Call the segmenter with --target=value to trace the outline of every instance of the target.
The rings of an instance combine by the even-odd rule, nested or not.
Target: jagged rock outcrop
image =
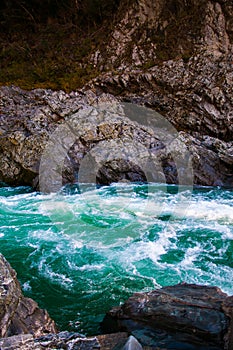
[[[15,87],[1,87],[0,92],[0,105],[1,109],[0,120],[0,180],[11,185],[29,185],[47,192],[59,190],[62,185],[79,181],[103,184],[120,181],[148,181],[185,184],[192,185],[192,165],[194,173],[194,183],[202,185],[231,185],[233,177],[230,171],[232,164],[232,141],[227,142],[208,135],[192,134],[183,131],[177,132],[165,118],[159,117],[158,121],[159,126],[151,127],[152,123],[156,124],[156,113],[147,109],[141,109],[134,104],[122,106],[117,99],[108,94],[97,95],[90,91],[75,93],[53,92],[49,90],[35,90],[27,92]]]
[[[63,151],[68,154],[65,160],[63,171],[61,167],[64,159],[57,160],[64,183],[77,181],[81,160],[97,145],[102,145],[103,141],[120,139],[125,144],[121,146],[127,148],[127,140],[139,142],[150,147],[154,141],[158,142],[158,135],[154,135],[154,140],[151,144],[146,133],[139,130],[137,126],[130,124],[127,131],[112,120],[117,117],[116,109],[111,117],[100,121],[90,116],[89,121],[83,123],[78,116],[79,112],[99,103],[115,104],[116,100],[108,94],[113,94],[120,100],[144,105],[157,111],[176,128],[192,156],[195,184],[233,186],[233,88],[232,84],[233,78],[232,68],[233,56],[233,5],[231,0],[196,0],[186,1],[175,0],[163,1],[144,0],[134,1],[122,0],[112,26],[99,48],[91,57],[91,62],[103,73],[84,87],[82,92],[68,94],[43,90],[37,90],[26,92],[16,88],[0,88],[0,180],[12,184],[28,184],[38,188],[40,160],[47,143],[55,129],[69,120],[76,118],[75,131],[78,135],[76,142],[69,150],[65,147]],[[105,154],[106,164],[100,164],[96,182],[106,184],[120,180],[138,181],[146,179],[141,167],[118,158],[110,162]],[[173,156],[159,156],[164,180],[168,182],[178,182]],[[145,134],[138,140],[130,128]],[[161,175],[156,176],[152,180],[161,182]],[[113,150],[115,146],[105,145]]]
[[[51,319],[46,311],[39,308],[37,303],[31,299],[23,296],[20,285],[16,277],[16,273],[2,255],[0,253],[0,337],[5,337],[13,335],[30,333],[34,336],[40,336],[44,334],[52,332],[52,333],[56,332],[56,327],[54,321]]]
[[[165,1],[163,0],[145,0],[131,1],[123,0],[111,31],[104,45],[93,55],[92,60],[95,65],[99,65],[102,70],[115,69],[123,71],[138,67],[146,71],[149,67],[158,65],[162,62],[171,60],[175,62],[182,58],[186,63],[192,57],[199,53],[213,60],[216,58],[224,58],[226,54],[232,52],[233,32],[232,13],[233,15],[233,6],[231,0],[192,0],[188,1],[172,0]]]
[[[83,182],[107,184],[121,180],[136,181],[152,181],[174,183],[178,183],[178,173],[181,168],[184,184],[187,179],[191,185],[192,175],[185,167],[182,160],[183,150],[178,143],[182,144],[181,137],[178,141],[178,133],[168,132],[169,126],[164,119],[156,132],[147,124],[138,122],[128,117],[131,113],[134,118],[144,113],[145,119],[151,117],[149,112],[128,106],[125,110],[112,95],[103,94],[98,97],[89,91],[85,94],[77,93],[66,94],[62,92],[54,92],[43,90],[35,90],[31,92],[26,92],[14,87],[8,88],[0,88],[1,102],[0,131],[0,181],[15,185],[31,185],[47,192],[59,190],[64,183]],[[176,158],[180,158],[180,164],[175,164]],[[171,148],[171,142],[175,143]],[[179,183],[183,183],[180,177]]]
[[[233,349],[233,297],[229,297],[218,288],[203,286],[183,284],[173,286],[166,287],[151,292],[143,293],[136,293],[125,302],[122,306],[114,308],[108,313],[103,323],[103,329],[109,331],[127,331],[134,335],[144,345],[149,345],[155,348],[162,348],[177,349],[183,348],[205,350]]]
[[[222,184],[232,186],[233,182],[233,145],[232,141],[233,129],[233,89],[232,85],[233,77],[232,71],[233,53],[233,3],[229,0],[213,0],[185,1],[173,0],[165,1],[139,0],[120,13],[106,44],[101,47],[92,57],[93,64],[103,70],[103,74],[92,81],[88,86],[97,91],[110,92],[122,100],[144,104],[154,109],[168,119],[179,131],[183,131],[191,135],[190,152],[194,151],[195,182],[204,185]],[[212,175],[219,168],[218,177]],[[206,147],[206,152],[203,151],[202,146]]]

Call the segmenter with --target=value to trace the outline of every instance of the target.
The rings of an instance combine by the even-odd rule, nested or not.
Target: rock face
[[[53,92],[49,90],[36,90],[27,92],[14,87],[1,87],[0,92],[0,105],[1,109],[0,120],[0,180],[11,185],[29,185],[46,192],[57,191],[66,183],[83,182],[102,184],[108,184],[119,181],[150,181],[166,183],[193,184],[192,167],[194,174],[194,183],[201,185],[232,185],[233,177],[231,173],[233,154],[232,141],[224,141],[208,135],[192,134],[185,131],[178,132],[165,118],[160,120],[164,127],[152,128],[149,122],[145,123],[145,113],[149,115],[149,109],[145,111],[133,104],[127,104],[128,108],[123,108],[116,98],[108,94],[97,95],[89,90],[84,93],[75,93]],[[152,110],[151,120],[155,122],[155,114]],[[135,112],[138,118],[131,117]],[[178,147],[176,141],[183,146]]]
[[[15,271],[11,268],[9,264],[0,253],[0,337],[5,337],[13,335],[30,333],[34,336],[39,336],[51,332],[56,332],[55,324],[46,311],[39,308],[37,303],[31,299],[23,296],[18,280],[17,280]]]
[[[233,297],[229,297],[218,289],[214,287],[181,284],[175,286],[165,287],[161,289],[146,293],[136,293],[121,306],[111,310],[106,317],[103,323],[103,327],[105,331],[122,330],[127,331],[134,335],[144,345],[149,345],[155,348],[183,349],[207,349],[212,350],[223,349],[232,349],[233,345],[232,331],[233,321],[232,317],[233,313]]]
[[[97,145],[103,148],[103,142],[113,140],[112,145],[105,143],[104,147],[109,149],[109,153],[114,153],[114,142],[118,139],[118,148],[128,147],[127,141],[138,142],[145,147],[154,148],[153,144],[158,142],[158,135],[154,135],[154,142],[149,142],[150,135],[134,124],[119,121],[116,111],[110,116],[101,120],[97,117],[90,116],[89,120],[81,120],[79,112],[102,103],[115,104],[117,100],[107,94],[112,94],[122,101],[136,103],[150,107],[163,115],[177,130],[191,153],[194,172],[194,183],[201,185],[214,185],[233,186],[233,84],[232,64],[233,60],[233,5],[231,0],[192,0],[188,1],[172,0],[144,0],[134,1],[122,0],[109,35],[97,51],[92,54],[91,61],[103,73],[84,87],[82,92],[68,94],[43,90],[28,92],[15,88],[0,88],[0,180],[14,185],[21,184],[32,185],[38,188],[40,161],[47,143],[55,129],[71,120],[75,123],[76,142],[68,149],[66,142],[71,146],[73,139],[65,127],[60,144],[63,149],[60,153],[66,154],[65,160],[58,157],[56,146],[57,167],[53,172],[62,173],[62,181],[55,179],[53,175],[48,174],[48,181],[68,183],[78,181],[78,172],[82,159]],[[92,156],[98,168],[96,179],[98,183],[107,184],[118,180],[144,181],[146,176],[140,166],[113,155],[109,158],[97,149],[105,159],[105,164],[101,163],[96,154]],[[173,157],[159,154],[163,177],[168,182],[178,182]],[[155,175],[154,181],[161,181],[161,175]],[[139,138],[134,134],[142,134]]]
[[[232,85],[233,77],[232,73],[233,51],[233,5],[231,0],[198,0],[185,1],[173,0],[165,1],[139,0],[120,13],[106,43],[92,56],[93,63],[103,70],[103,74],[96,78],[88,86],[100,91],[109,92],[126,101],[132,101],[150,106],[169,120],[179,131],[183,131],[191,135],[190,150],[194,155],[195,183],[206,185],[221,184],[232,186],[233,182],[233,145],[232,141],[233,129],[233,89]]]
[[[181,167],[183,176],[187,178],[190,174],[184,174],[182,159],[183,150],[175,143],[178,133],[170,136],[174,140],[169,140],[167,128],[160,127],[158,134],[147,124],[140,123],[127,117],[131,114],[141,114],[142,110],[132,111],[130,107],[125,110],[113,96],[103,94],[98,97],[91,92],[66,94],[62,92],[54,92],[43,90],[35,90],[31,92],[26,92],[16,88],[0,88],[1,100],[0,133],[0,181],[15,185],[31,185],[47,192],[59,190],[63,184],[79,181],[84,182],[106,184],[119,181],[153,181],[173,183],[178,183],[178,172]],[[166,142],[174,141],[174,147],[166,147]],[[181,162],[178,167],[175,163],[175,158],[180,158]],[[185,139],[185,134],[177,141],[181,143],[181,138]]]

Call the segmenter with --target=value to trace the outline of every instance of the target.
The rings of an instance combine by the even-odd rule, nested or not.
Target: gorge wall
[[[195,169],[205,168],[201,175],[195,170],[195,182],[201,184],[216,184],[213,174],[213,169],[220,169],[219,184],[232,185],[233,165],[232,131],[233,123],[233,90],[232,86],[233,78],[232,68],[233,62],[233,24],[232,20],[233,10],[233,4],[229,1],[209,1],[205,0],[193,1],[158,1],[142,0],[135,3],[123,14],[109,36],[107,45],[95,52],[92,57],[94,63],[104,72],[87,86],[95,87],[97,91],[107,91],[126,101],[141,103],[154,109],[165,117],[180,131],[187,132],[192,138],[190,151],[194,145],[199,148],[198,157],[193,159]],[[206,148],[204,155],[201,151],[202,146]]]
[[[157,111],[175,127],[190,153],[194,171],[194,184],[232,186],[233,182],[233,143],[232,139],[233,127],[233,69],[233,3],[228,0],[217,1],[203,0],[196,1],[162,0],[154,1],[150,0],[122,1],[114,5],[114,16],[112,21],[107,17],[103,23],[106,32],[88,52],[88,56],[80,63],[82,68],[91,67],[99,72],[97,77],[91,80],[77,93],[66,94],[47,90],[36,90],[32,93],[13,88],[1,88],[0,117],[0,151],[0,180],[10,184],[25,184],[37,187],[38,181],[39,163],[47,141],[56,128],[71,117],[79,122],[78,109],[87,108],[98,100],[106,100],[103,93],[112,94],[115,98],[108,95],[107,99],[140,104]],[[102,135],[83,136],[71,150],[72,160],[64,171],[64,183],[75,181],[81,160],[95,145],[104,140],[117,139],[112,133],[105,130]],[[105,184],[124,179],[131,181],[145,180],[145,176],[137,165],[118,161],[110,162],[104,166],[97,182]],[[163,165],[166,181],[170,183],[177,183],[176,171],[174,161],[169,156],[163,157],[160,152],[159,158]],[[112,130],[117,126],[108,119],[108,128]],[[151,143],[147,140],[149,136],[144,134],[145,142],[150,151]],[[101,127],[96,119],[94,129]],[[131,140],[138,141],[137,137],[130,135]],[[159,181],[160,177],[155,175],[154,181]],[[154,139],[158,139],[158,135],[153,135]],[[123,135],[118,132],[120,140]],[[169,167],[171,173],[166,172]]]

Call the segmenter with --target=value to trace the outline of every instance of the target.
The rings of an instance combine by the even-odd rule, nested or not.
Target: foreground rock
[[[61,332],[57,334],[49,334],[35,339],[32,335],[28,334],[21,335],[4,338],[0,339],[0,350],[32,350],[55,349],[78,350],[113,350],[111,349],[120,350],[142,350],[142,347],[136,339],[132,336],[128,337],[127,333],[121,332],[122,333],[109,334],[86,338],[78,333]]]
[[[39,308],[37,303],[31,299],[23,296],[20,285],[16,277],[16,273],[2,255],[0,253],[0,337],[5,337],[13,335],[29,333],[37,337],[50,332],[54,333],[56,330],[55,324],[46,311]]]
[[[58,348],[63,349],[67,349],[71,350],[78,349],[89,350],[100,349],[100,345],[97,338],[89,338],[81,337],[80,334],[64,332],[57,334],[51,334],[35,339],[32,335],[28,334],[21,335],[9,337],[4,339],[0,339],[0,346],[1,350],[30,350],[53,349]]]
[[[147,293],[136,293],[121,306],[111,310],[106,317],[103,323],[103,327],[104,331],[127,331],[134,335],[143,345],[148,345],[154,348],[173,349],[207,350],[233,349],[233,297],[229,297],[216,287],[212,287],[183,284],[167,287]]]

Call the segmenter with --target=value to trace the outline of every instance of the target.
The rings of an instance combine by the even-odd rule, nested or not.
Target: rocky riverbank
[[[130,298],[121,306],[112,309],[106,316],[102,325],[103,330],[106,334],[87,338],[79,333],[58,332],[54,323],[45,310],[41,310],[33,300],[23,296],[16,274],[4,257],[0,254],[0,322],[1,328],[0,349],[5,350],[27,350],[56,349],[61,348],[69,350],[82,349],[90,350],[95,349],[105,350],[116,349],[132,350],[151,349],[177,349],[181,348],[195,350],[231,350],[233,346],[233,297],[229,297],[219,289],[215,287],[202,286],[183,284],[167,287],[147,293],[137,293]]]
[[[229,297],[218,288],[214,287],[201,286],[183,283],[178,285],[165,287],[148,293],[136,293],[125,302],[122,306],[114,308],[107,314],[103,323],[103,329],[113,330],[118,331],[123,330],[131,333],[144,345],[149,345],[155,348],[175,349],[210,350],[231,349],[233,345],[233,330],[232,325],[233,297]]]
[[[231,186],[233,184],[232,167],[233,162],[232,141],[226,140],[201,132],[194,133],[192,129],[185,131],[177,131],[167,119],[160,115],[159,123],[163,125],[154,129],[147,121],[145,125],[144,114],[150,114],[150,109],[141,110],[134,104],[128,105],[133,107],[124,109],[117,98],[106,93],[96,94],[91,91],[67,93],[48,90],[35,90],[28,92],[15,87],[1,87],[0,92],[0,152],[0,180],[11,185],[29,185],[43,191],[59,190],[62,185],[79,181],[80,177],[79,171],[82,163],[84,171],[81,180],[103,184],[120,181],[147,181],[186,184]],[[150,122],[156,124],[156,113],[151,110]],[[171,138],[181,143],[183,147],[177,147],[177,143],[171,142]],[[43,177],[43,185],[41,189],[39,182]],[[230,134],[231,123],[226,128]],[[166,133],[171,136],[166,141]],[[144,116],[140,121],[140,112]],[[132,117],[136,112],[137,118]]]

